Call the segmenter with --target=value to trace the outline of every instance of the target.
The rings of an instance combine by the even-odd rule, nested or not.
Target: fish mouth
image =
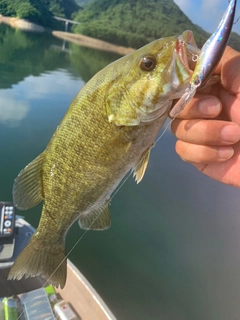
[[[175,53],[177,57],[176,61],[178,65],[181,76],[181,84],[177,92],[173,97],[173,103],[168,114],[171,119],[171,111],[179,98],[184,94],[189,87],[189,82],[191,78],[193,73],[200,53],[200,49],[198,48],[194,39],[192,31],[187,30],[177,37],[176,42]]]
[[[177,42],[176,49],[178,56],[179,59],[186,69],[191,73],[192,73],[195,67],[200,51],[200,49],[198,48],[194,39],[192,31],[186,30],[188,31],[182,32],[184,33],[177,37]]]

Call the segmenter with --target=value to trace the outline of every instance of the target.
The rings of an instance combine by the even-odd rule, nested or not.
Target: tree
[[[16,13],[17,17],[19,18],[32,20],[34,21],[39,20],[41,13],[29,3],[27,2],[23,2],[17,6]]]

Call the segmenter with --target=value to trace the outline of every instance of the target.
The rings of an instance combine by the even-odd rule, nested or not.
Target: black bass
[[[14,202],[17,208],[24,210],[31,208],[44,200],[41,218],[38,228],[15,262],[9,273],[9,279],[20,279],[24,277],[40,275],[56,286],[64,287],[66,279],[65,238],[68,230],[75,220],[79,219],[80,228],[102,230],[109,228],[111,223],[108,205],[112,193],[129,170],[133,170],[137,183],[143,178],[154,141],[165,121],[174,99],[178,99],[183,95],[193,72],[189,67],[192,57],[189,47],[197,49],[191,31],[186,31],[182,35],[160,39],[153,42],[128,55],[123,57],[109,65],[95,75],[81,90],[72,103],[44,152],[23,169],[14,182],[13,193]]]

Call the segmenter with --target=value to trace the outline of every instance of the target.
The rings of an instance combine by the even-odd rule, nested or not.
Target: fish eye
[[[146,55],[148,56],[144,56],[141,60],[139,65],[142,70],[145,71],[151,71],[156,68],[157,62],[155,57],[151,55]]]

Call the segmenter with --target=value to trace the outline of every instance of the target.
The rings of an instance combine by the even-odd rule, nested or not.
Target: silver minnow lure
[[[227,44],[231,31],[234,20],[236,5],[238,0],[231,0],[226,11],[223,16],[216,30],[206,42],[202,48],[198,57],[197,62],[188,86],[185,92],[169,113],[170,117],[174,118],[183,110],[185,106],[192,98],[195,94],[198,87],[204,85],[210,77],[214,71],[216,67],[220,61]]]

